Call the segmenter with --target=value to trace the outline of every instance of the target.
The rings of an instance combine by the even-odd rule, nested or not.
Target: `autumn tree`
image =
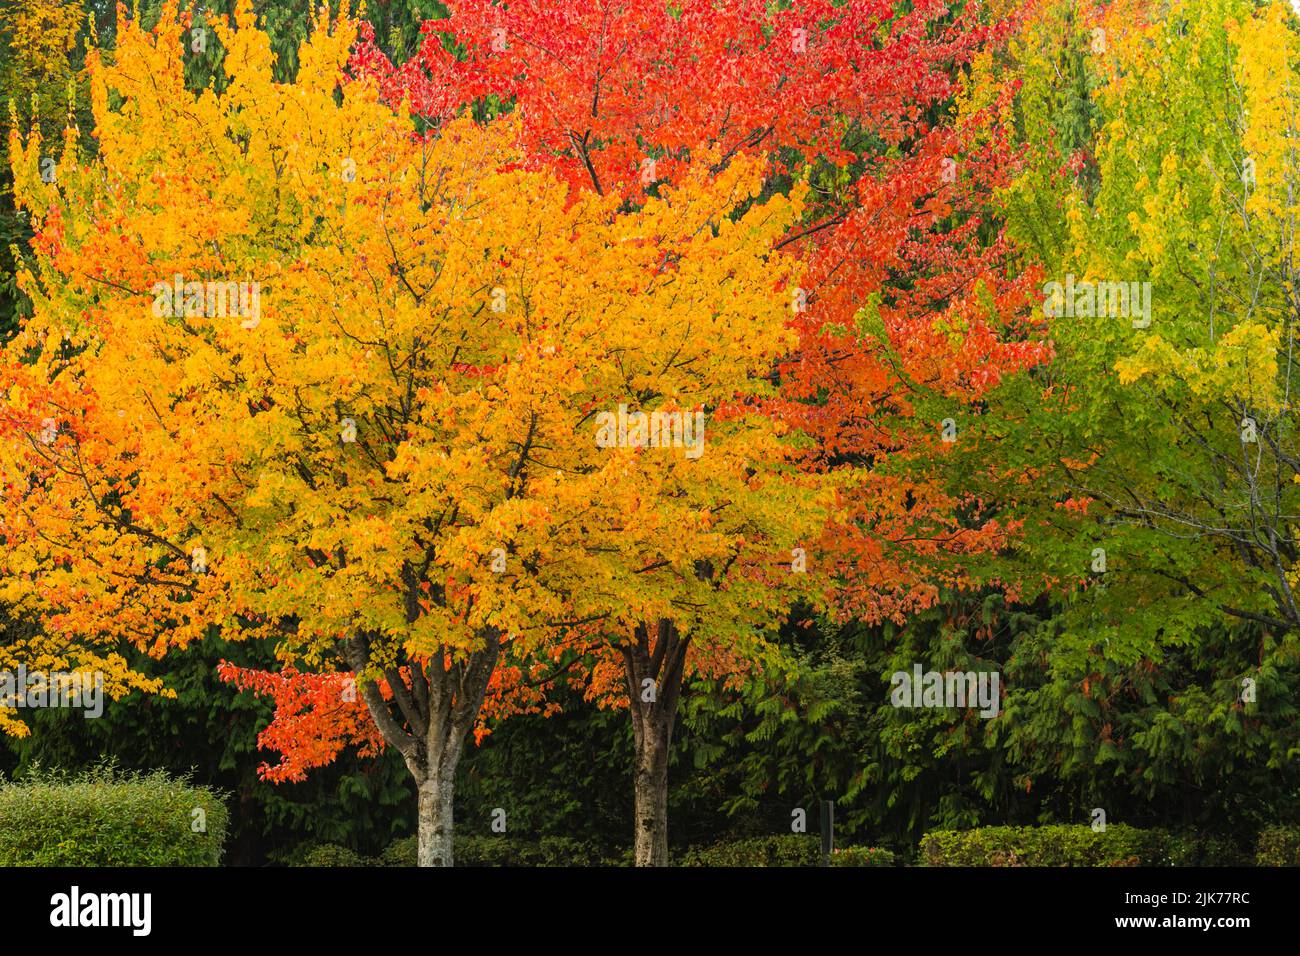
[[[790,342],[780,320],[797,265],[772,247],[799,209],[799,195],[756,203],[760,166],[736,161],[723,176],[696,176],[631,212],[618,213],[616,197],[571,193],[554,175],[519,169],[516,123],[449,123],[433,137],[412,137],[409,115],[381,104],[374,83],[338,84],[358,24],[317,20],[293,83],[274,82],[269,44],[242,3],[231,26],[216,22],[228,83],[195,95],[185,89],[180,44],[186,21],[169,10],[153,30],[122,22],[113,64],[90,56],[97,156],[86,157],[76,128],[67,130],[56,184],[39,178],[40,132],[10,140],[19,198],[37,226],[34,253],[21,272],[36,313],[4,352],[4,580],[9,593],[43,615],[63,646],[104,650],[123,640],[160,654],[213,632],[275,641],[283,673],[284,718],[272,737],[287,759],[270,773],[292,778],[352,743],[398,749],[419,789],[420,863],[451,864],[453,770],[505,656],[523,684],[544,684],[550,636],[604,618],[630,628],[707,587],[717,594],[674,616],[678,629],[744,645],[753,616],[778,601],[756,581],[728,589],[728,569],[760,562],[799,527],[783,510],[817,521],[803,482],[786,480],[788,450],[776,424],[752,407],[766,371]],[[302,713],[327,716],[339,730],[322,743]],[[112,693],[145,683],[123,672]],[[632,429],[608,423],[631,414]]]
[[[1011,249],[986,211],[989,194],[1012,174],[1005,91],[955,108],[963,65],[1012,33],[1005,12],[922,2],[902,11],[889,2],[737,4],[640,2],[508,5],[465,0],[450,4],[450,18],[428,23],[420,57],[394,65],[363,39],[352,68],[377,78],[387,98],[406,101],[433,122],[444,121],[466,103],[502,102],[520,114],[528,163],[557,170],[574,188],[619,196],[634,205],[701,165],[715,176],[738,156],[768,155],[766,192],[781,192],[805,174],[813,187],[804,213],[775,243],[807,265],[799,286],[789,290],[787,325],[798,336],[770,373],[782,389],[767,411],[813,439],[800,447],[801,467],[806,473],[832,477],[842,492],[830,531],[798,536],[801,559],[812,563],[841,615],[896,619],[936,601],[942,585],[963,586],[977,575],[969,556],[995,552],[1015,530],[983,513],[979,503],[949,491],[934,473],[947,449],[947,427],[1008,372],[1033,365],[1044,353],[1020,319],[1032,285],[1009,264]],[[646,675],[675,686],[680,675],[661,669],[673,658],[670,620],[611,637],[611,648],[622,659],[641,768],[658,766],[641,731],[647,719],[671,727],[677,692],[652,702],[639,696]],[[637,862],[663,862],[667,833],[642,838],[643,822],[659,820],[660,795],[645,809],[638,784]],[[891,470],[887,463],[901,457],[917,468]]]
[[[1053,618],[1019,656],[1018,672],[1036,656],[1052,663],[1047,674],[1010,704],[1016,720],[1001,739],[1035,771],[1109,764],[1128,783],[1209,787],[1200,768],[1221,749],[1254,766],[1281,767],[1294,743],[1296,480],[1294,437],[1294,150],[1296,20],[1286,5],[1214,0],[1204,3],[1049,4],[1012,44],[1008,60],[987,67],[1017,72],[1023,81],[1014,105],[1027,149],[1020,171],[996,196],[1018,249],[1042,265],[1032,308],[1052,341],[1052,361],[1000,384],[955,447],[949,479],[997,505],[1025,531],[1000,558],[1002,573],[1053,602]]]
[[[1282,3],[1265,6],[1224,1],[1163,11],[1133,2],[1079,23],[1074,42],[1086,49],[1099,122],[1095,141],[1045,155],[1007,195],[1018,240],[1047,263],[1037,308],[1050,327],[1057,355],[1044,379],[1017,383],[1059,414],[1016,415],[1001,423],[1015,448],[1031,452],[1047,486],[1072,505],[1053,524],[1074,540],[1052,567],[1090,575],[1110,598],[1176,616],[1185,623],[1225,619],[1260,624],[1276,632],[1296,629],[1292,428],[1290,414],[1294,257],[1289,205],[1295,158],[1286,146],[1294,103],[1295,19]],[[1054,172],[1052,164],[1066,168],[1054,177],[1063,200],[1054,219],[1039,218],[1031,199]],[[1091,569],[1093,547],[1105,550],[1104,571]],[[1094,163],[1095,185],[1074,172]],[[1042,537],[1054,550],[1064,537],[1053,532]],[[1035,90],[1050,89],[1048,77],[1038,76]]]
[[[0,109],[4,110],[0,128],[11,128],[18,123],[39,124],[47,135],[56,135],[77,103],[79,32],[84,20],[80,3],[72,0],[34,0],[30,3],[6,2],[0,5]],[[0,158],[0,339],[11,333],[21,307],[21,297],[16,285],[11,248],[28,240],[31,231],[12,206],[12,179],[6,162]],[[55,173],[47,156],[46,176]]]

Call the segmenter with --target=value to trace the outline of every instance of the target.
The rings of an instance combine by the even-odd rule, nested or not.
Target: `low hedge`
[[[1178,867],[1205,867],[1250,866],[1255,862],[1254,849],[1248,844],[1229,836],[1191,831],[1152,831],[1162,834],[1163,845],[1155,864]]]
[[[455,865],[467,867],[628,866],[632,865],[632,851],[605,851],[586,841],[564,837],[520,838],[516,837],[459,835],[455,837]],[[783,835],[724,841],[705,847],[693,847],[672,856],[677,865],[692,867],[756,867],[815,866],[821,863],[820,840],[811,836]],[[415,866],[417,841],[412,837],[394,842],[377,857],[367,857],[335,844],[310,844],[301,847],[284,859],[290,866],[350,867],[363,866]],[[895,866],[895,857],[889,850],[861,847],[847,847],[837,850],[830,861],[833,866]]]
[[[1291,867],[1300,866],[1300,827],[1275,826],[1262,829],[1258,838],[1255,861],[1258,866],[1281,867]]]
[[[572,838],[549,836],[532,839],[498,836],[456,835],[454,839],[454,858],[456,866],[471,867],[532,867],[617,865],[618,861],[607,859],[598,848],[587,842]],[[390,845],[378,860],[382,866],[415,866],[417,861],[417,838],[411,837]]]
[[[1055,825],[1036,827],[988,827],[962,831],[937,831],[924,835],[920,845],[920,860],[928,866],[1074,866],[1081,867],[1158,865],[1166,845],[1166,835],[1158,831],[1143,830],[1116,823],[1100,833],[1085,825]]]
[[[364,856],[351,849],[341,845],[329,843],[307,843],[299,846],[284,858],[287,865],[297,867],[365,867],[378,865],[379,861],[374,858]]]
[[[678,860],[679,865],[690,867],[791,867],[820,866],[822,862],[821,842],[818,836],[786,834],[721,841],[710,846],[689,848]],[[887,849],[856,846],[848,846],[835,849],[831,856],[830,866],[896,866],[896,856]]]
[[[990,827],[961,831],[932,831],[921,840],[918,864],[933,866],[1163,866],[1186,867],[1243,866],[1300,866],[1300,827],[1273,827],[1262,831],[1254,853],[1235,838],[1218,834],[1137,828],[1117,823],[1098,833],[1086,825],[1051,825],[1035,827]],[[517,837],[457,835],[455,839],[456,865],[470,867],[631,866],[631,850],[604,850],[584,840],[562,837],[521,838]],[[727,840],[672,852],[675,865],[690,867],[800,867],[821,865],[820,840],[814,836],[792,834]],[[284,860],[291,866],[415,866],[416,837],[393,842],[379,857],[367,857],[335,844],[311,844],[300,847]],[[849,846],[836,849],[829,862],[832,867],[890,867],[900,865],[896,854],[884,848]]]
[[[710,846],[689,848],[677,858],[679,865],[687,867],[772,867],[815,866],[821,863],[820,839],[816,837],[790,834],[721,841]]]
[[[608,857],[591,844],[576,839],[561,837],[544,837],[533,839],[523,839],[501,836],[455,835],[454,840],[455,865],[463,867],[609,866],[622,864],[622,859]],[[302,845],[284,859],[289,866],[322,867],[415,866],[417,862],[417,838],[409,837],[394,842],[377,857],[364,856],[348,848],[336,844],[318,843]]]
[[[0,866],[216,866],[220,862],[229,815],[217,792],[159,772],[127,775],[111,768],[103,768],[75,776],[36,772],[18,782],[0,782]]]
[[[849,846],[834,850],[829,861],[831,866],[862,867],[891,867],[897,865],[896,855],[888,849],[856,846]]]

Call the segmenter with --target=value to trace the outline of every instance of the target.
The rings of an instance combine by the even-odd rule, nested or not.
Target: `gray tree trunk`
[[[418,839],[417,866],[454,866],[453,824],[454,767],[442,772],[430,774],[419,787],[418,804]]]
[[[635,866],[668,867],[668,827],[667,800],[668,740],[663,727],[647,728],[644,740],[638,743],[635,776],[635,807],[634,852]]]
[[[499,654],[501,633],[492,627],[481,632],[485,646],[444,668],[439,661],[423,666],[410,661],[407,665],[409,683],[394,666],[383,672],[394,698],[386,702],[374,681],[357,680],[360,693],[386,742],[399,751],[418,788],[418,839],[417,862],[419,866],[452,866],[454,862],[454,828],[453,803],[455,775],[467,738],[477,718]],[[369,666],[369,643],[364,635],[359,635],[347,644],[348,661],[359,675]]]
[[[636,866],[668,866],[668,762],[677,707],[681,689],[688,639],[682,639],[672,621],[660,620],[655,626],[655,639],[652,646],[648,625],[637,628],[630,643],[622,647],[635,746],[634,814],[634,861]]]

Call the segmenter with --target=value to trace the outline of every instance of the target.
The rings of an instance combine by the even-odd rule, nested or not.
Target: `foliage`
[[[70,771],[94,764],[102,754],[111,753],[121,766],[132,769],[160,769],[174,775],[188,774],[196,784],[228,793],[230,817],[224,859],[232,865],[261,865],[275,850],[311,839],[354,844],[366,852],[376,852],[399,834],[409,832],[414,820],[414,803],[400,759],[393,755],[367,761],[348,754],[301,783],[276,785],[258,777],[258,733],[273,719],[272,706],[218,679],[217,664],[226,659],[247,667],[272,667],[276,663],[268,646],[213,639],[170,654],[166,662],[166,676],[175,698],[136,694],[108,704],[99,718],[87,721],[79,712],[53,709],[28,712],[32,735],[9,743],[9,754],[0,746],[0,770],[17,779],[36,765]],[[160,670],[160,663],[133,651],[128,660],[143,670]]]
[[[925,866],[1130,866],[1155,865],[1163,842],[1161,833],[1120,825],[1109,825],[1102,833],[1081,825],[1052,825],[1040,827],[988,827],[965,831],[938,831],[927,834],[920,843],[920,853]]]
[[[819,865],[821,861],[820,841],[817,837],[788,834],[779,836],[758,837],[720,842],[710,846],[690,849],[682,856],[681,865],[690,867],[777,866],[808,866]]]
[[[1023,80],[1013,103],[1024,164],[1012,184],[995,194],[1012,241],[1042,263],[1043,286],[1035,308],[1052,344],[1051,361],[1001,381],[955,444],[944,481],[1025,530],[997,557],[996,572],[1048,618],[1016,641],[1006,662],[1007,705],[988,740],[1025,790],[1049,787],[1050,819],[1080,819],[1064,809],[1125,806],[1124,820],[1191,825],[1239,835],[1296,812],[1298,634],[1290,603],[1296,499],[1293,390],[1290,241],[1283,181],[1294,173],[1288,124],[1275,111],[1295,99],[1297,22],[1283,4],[1214,0],[1204,3],[1047,4],[1005,52],[976,65],[972,88],[997,90],[1008,69]],[[1139,294],[1126,305],[1113,297],[1120,282]]]
[[[37,125],[50,137],[85,105],[85,98],[79,51],[83,20],[82,5],[76,0],[4,0],[0,5],[0,110],[4,111],[10,127],[23,122]],[[12,207],[12,178],[6,157],[0,157],[0,342],[16,331],[17,321],[28,309],[17,283],[14,250],[23,246],[31,236],[27,221]]]
[[[1194,831],[1170,831],[1165,834],[1160,864],[1181,867],[1224,867],[1249,866],[1255,862],[1253,850],[1247,843],[1237,838]]]
[[[365,857],[346,847],[331,843],[319,843],[304,846],[288,858],[287,865],[302,867],[361,867],[374,865],[373,859]],[[412,851],[412,865],[414,862],[414,855]]]
[[[1285,294],[1289,231],[1278,203],[1289,161],[1287,125],[1266,118],[1295,96],[1296,21],[1281,3],[1258,9],[1250,0],[1215,0],[1162,8],[1137,2],[1114,4],[1096,23],[1078,23],[1064,36],[1047,28],[1027,35],[1022,54],[1027,79],[1017,101],[1028,130],[1042,129],[1061,84],[1075,82],[1044,66],[1066,49],[1086,48],[1094,139],[1073,145],[1096,170],[1088,182],[1076,182],[1062,149],[1029,152],[1026,174],[1004,192],[1009,234],[1044,258],[1043,312],[1053,345],[1052,361],[990,394],[987,411],[959,444],[967,464],[955,467],[950,480],[995,500],[1030,529],[1003,568],[1031,589],[1065,595],[1053,640],[1053,667],[1063,680],[1100,688],[1113,686],[1105,671],[1162,666],[1207,629],[1229,627],[1256,646],[1254,664],[1237,672],[1234,683],[1269,681],[1296,659],[1289,593],[1292,518],[1297,508],[1290,411],[1292,309]],[[1215,721],[1251,724],[1262,712],[1291,705],[1261,692],[1257,710],[1229,693],[1217,697]],[[1287,747],[1279,740],[1267,759],[1280,768]],[[1114,297],[1119,285],[1140,295],[1126,306]],[[1048,211],[1040,200],[1052,188],[1061,197]],[[1091,28],[1103,31],[1104,42],[1086,47]]]
[[[628,865],[628,854],[614,855],[600,849],[593,843],[568,837],[483,836],[458,834],[456,838],[456,859],[459,866],[545,867],[552,866],[578,867]],[[820,845],[816,837],[783,836],[724,841],[710,846],[687,849],[678,865],[691,867],[814,866],[821,864]],[[284,859],[289,866],[415,866],[416,842],[413,837],[392,843],[379,857],[366,857],[334,844],[305,845]],[[834,866],[894,866],[896,860],[890,851],[865,847],[844,847],[836,851],[830,864]]]
[[[591,843],[567,837],[543,837],[535,839],[500,836],[479,836],[460,833],[455,836],[455,856],[458,866],[479,867],[557,867],[619,865],[619,861],[606,856]],[[378,857],[367,857],[339,845],[326,843],[304,845],[284,858],[288,866],[328,867],[387,866],[414,867],[417,859],[417,841],[415,836],[391,843]]]
[[[464,835],[459,841],[457,852],[460,865],[473,866],[510,866],[525,867],[548,866],[592,866],[609,865],[613,862],[591,844],[585,841],[566,837],[542,837],[536,840],[517,840],[513,837]],[[402,858],[406,865],[413,863],[413,854],[408,852]]]
[[[1260,832],[1255,862],[1261,866],[1300,866],[1300,827],[1289,826],[1273,826],[1265,828]]]
[[[848,846],[834,849],[829,861],[830,866],[837,867],[891,867],[897,865],[896,857],[892,852],[886,849],[860,846]]]
[[[570,583],[608,562],[597,534],[611,535],[648,507],[668,509],[696,531],[683,536],[668,511],[644,522],[646,552],[733,561],[756,516],[740,503],[791,513],[799,490],[762,480],[752,470],[783,455],[773,427],[726,403],[755,388],[749,373],[790,341],[777,322],[791,267],[764,253],[764,237],[778,235],[798,201],[770,201],[733,222],[716,217],[758,187],[754,167],[737,162],[717,182],[683,185],[675,204],[658,200],[631,216],[608,219],[609,202],[589,200],[565,210],[563,190],[552,179],[520,171],[480,174],[482,156],[508,164],[510,127],[449,130],[432,144],[405,140],[399,117],[373,102],[373,88],[355,83],[341,105],[334,103],[335,63],[356,27],[319,25],[296,86],[271,83],[265,37],[252,29],[216,28],[228,45],[226,68],[237,80],[226,95],[202,94],[193,110],[179,111],[173,99],[183,84],[169,49],[178,27],[164,19],[155,35],[124,27],[116,65],[94,67],[100,159],[78,167],[74,133],[54,206],[42,208],[51,190],[34,175],[40,143],[13,141],[22,192],[41,220],[39,265],[28,273],[39,310],[10,350],[8,426],[30,438],[57,392],[77,409],[47,453],[39,447],[9,467],[45,469],[75,452],[91,485],[113,493],[71,496],[73,490],[13,485],[27,506],[57,509],[43,519],[87,530],[79,546],[40,544],[7,527],[10,582],[16,573],[61,582],[44,609],[53,627],[132,640],[159,651],[202,637],[211,623],[253,634],[280,634],[287,654],[335,663],[339,629],[362,629],[376,663],[406,650],[463,652],[485,626],[532,634],[536,616],[585,615],[610,600]],[[625,395],[624,375],[645,402],[720,409],[709,438],[709,478],[685,456],[575,447],[566,437],[592,409]],[[261,329],[243,328],[237,317],[155,315],[158,275],[258,275],[275,290]],[[323,138],[292,154],[312,189],[278,193],[282,111],[309,92]],[[566,543],[550,539],[562,516],[600,505],[573,543],[582,559],[557,578],[490,571],[490,550],[501,544],[528,572]],[[381,344],[310,320],[335,303],[315,300],[351,270],[348,314],[383,314],[392,325]],[[226,165],[170,162],[157,154],[152,117],[185,131],[167,141],[188,142],[209,127],[227,144]],[[752,587],[715,597],[727,622],[754,617]],[[166,198],[155,232],[134,238],[122,228]],[[706,506],[726,486],[737,517],[720,525]],[[125,389],[111,368],[146,363],[157,371]],[[543,470],[518,468],[519,450],[556,448]],[[104,659],[116,691],[153,688]],[[99,193],[101,163],[139,191]],[[423,372],[394,379],[388,358],[421,356]],[[213,406],[210,386],[229,373],[245,387]],[[430,309],[446,312],[442,337],[425,342],[422,318]],[[364,490],[381,480],[432,490],[392,496]],[[626,275],[653,275],[671,261],[670,277],[630,291]],[[490,310],[493,286],[517,298],[510,312]],[[582,309],[581,302],[636,301],[636,310]],[[339,415],[357,422],[357,442],[338,441]],[[639,601],[662,605],[674,591],[641,587]],[[109,89],[131,93],[131,110],[109,110]],[[389,263],[377,297],[366,262]],[[420,192],[430,169],[442,169],[440,192]],[[297,235],[296,265],[282,260],[282,242]],[[624,537],[619,552],[635,567],[644,560]],[[344,160],[359,158],[355,183],[343,175]],[[483,443],[485,457],[446,451]],[[555,254],[538,258],[538,228]],[[195,574],[194,549],[204,548],[206,571]],[[666,334],[664,316],[676,316],[682,334]],[[412,565],[411,547],[424,547],[429,562]],[[162,643],[155,634],[160,617],[173,625]],[[478,203],[474,220],[459,216],[465,202]],[[658,249],[640,243],[640,234],[660,236]],[[69,601],[74,593],[96,593],[97,601]],[[584,313],[583,323],[546,320]],[[142,83],[145,70],[170,82]]]
[[[983,19],[974,5],[807,0],[775,7],[760,0],[725,5],[638,0],[614,6],[583,0],[558,8],[545,4],[458,0],[411,62],[395,65],[363,39],[353,69],[378,78],[386,98],[410,102],[426,119],[441,120],[466,101],[496,96],[521,115],[525,161],[553,168],[573,187],[644,203],[703,164],[715,176],[735,157],[767,154],[765,194],[788,191],[799,176],[813,186],[803,214],[779,242],[809,266],[789,301],[800,348],[775,371],[782,385],[781,414],[818,440],[803,448],[806,469],[835,474],[844,485],[829,533],[799,539],[810,563],[834,583],[835,601],[848,615],[895,620],[936,600],[940,585],[962,586],[979,573],[970,556],[1003,546],[1015,528],[982,515],[967,494],[948,494],[929,476],[890,470],[894,456],[938,465],[943,459],[942,420],[973,404],[1005,375],[1040,361],[1045,350],[1015,314],[1026,304],[1029,274],[1016,275],[985,199],[1017,169],[1005,143],[999,96],[962,100],[962,66],[1003,41],[1016,17]]]
[[[20,781],[0,782],[0,866],[215,866],[220,864],[229,815],[219,794],[158,772],[145,775],[121,773],[110,766],[73,776],[35,771]]]
[[[488,668],[486,703],[458,694],[481,744],[456,771],[462,862],[496,866],[621,860],[638,739],[609,707],[628,701],[626,651],[664,647],[655,620],[679,626],[680,680],[682,734],[667,757],[675,840],[693,859],[795,861],[812,841],[786,837],[791,811],[834,799],[838,834],[908,854],[919,838],[941,859],[1235,865],[1258,831],[1260,862],[1295,862],[1288,822],[1300,812],[1299,475],[1294,406],[1297,21],[1283,3],[1252,0],[895,4],[884,0],[572,3],[413,0],[371,4],[362,22],[334,4],[239,2],[142,1],[119,21],[107,2],[0,1],[0,85],[10,144],[0,183],[0,616],[0,665],[101,673],[111,700],[106,717],[0,711],[6,768],[83,767],[104,751],[236,794],[226,858],[257,863],[304,839],[328,843],[310,859],[368,865],[416,816],[402,779],[434,680]],[[1003,680],[999,716],[890,706],[889,677],[919,662],[932,669],[995,670]],[[707,452],[590,448],[595,414],[619,406],[708,413]],[[261,283],[258,320],[154,309],[173,276]],[[1090,283],[1150,283],[1149,321],[1050,290]],[[1076,825],[1096,807],[1139,828],[1096,841]],[[527,840],[476,833],[498,805]],[[794,548],[806,550],[810,574],[789,574]]]

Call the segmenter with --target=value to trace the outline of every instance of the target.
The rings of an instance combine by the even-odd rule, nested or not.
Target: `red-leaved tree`
[[[564,5],[457,0],[448,19],[428,22],[419,55],[396,66],[364,35],[351,67],[377,79],[388,98],[407,101],[433,125],[470,104],[503,104],[521,116],[526,164],[554,169],[574,187],[638,203],[700,161],[718,173],[739,154],[769,156],[769,190],[785,190],[794,176],[806,176],[813,188],[806,215],[776,245],[799,253],[808,267],[802,287],[791,291],[789,321],[798,332],[798,347],[771,371],[783,390],[768,411],[813,437],[802,464],[811,472],[833,475],[842,490],[835,519],[792,560],[819,565],[828,603],[838,612],[868,620],[896,619],[933,604],[944,587],[966,587],[978,579],[973,557],[1002,547],[1016,531],[986,512],[985,504],[949,491],[942,475],[945,452],[986,391],[1010,372],[1041,362],[1047,351],[1023,317],[1035,276],[1015,267],[1015,254],[987,214],[988,200],[1014,170],[1016,158],[1005,134],[1008,90],[963,97],[963,66],[1000,45],[1013,26],[973,5],[923,1],[901,11],[891,0],[802,0],[775,12],[763,0],[576,2]],[[591,669],[596,678],[618,665],[632,716],[637,753],[636,860],[641,865],[667,861],[666,760],[682,679],[707,656],[691,653],[669,618],[609,637],[606,658]],[[648,698],[640,691],[648,677],[659,690]]]

